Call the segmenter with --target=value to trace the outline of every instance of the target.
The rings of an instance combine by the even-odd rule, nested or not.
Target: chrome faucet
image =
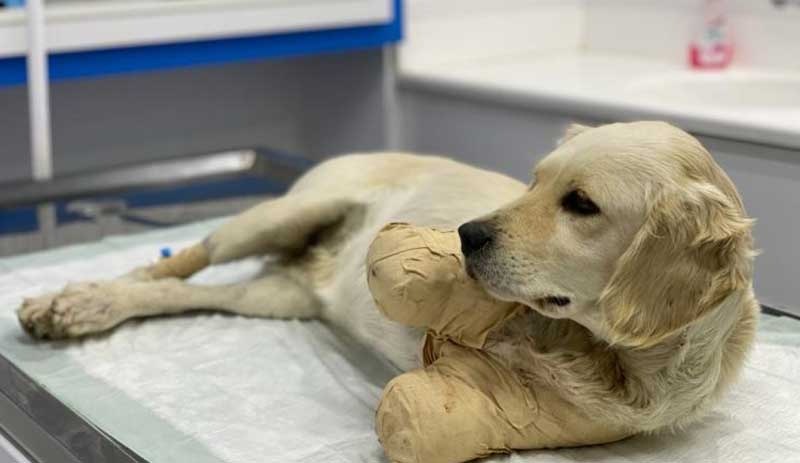
[[[787,6],[792,5],[800,7],[800,0],[771,0],[771,3],[777,8],[783,8]]]

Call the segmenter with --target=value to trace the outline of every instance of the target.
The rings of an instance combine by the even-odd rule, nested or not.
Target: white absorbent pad
[[[179,462],[288,462],[336,463],[386,461],[373,431],[374,412],[383,386],[397,372],[369,352],[319,322],[264,320],[209,313],[197,313],[127,323],[111,334],[76,342],[33,342],[19,329],[14,312],[24,297],[59,288],[69,281],[112,278],[156,257],[161,246],[180,248],[202,238],[219,221],[210,221],[192,225],[0,260],[0,353],[85,420],[152,463]],[[735,462],[780,463],[800,461],[800,322],[782,317],[763,316],[755,352],[750,356],[741,381],[705,421],[677,434],[635,437],[619,443],[588,448],[525,452],[491,458],[491,462]],[[201,283],[223,283],[254,275],[260,266],[256,260],[206,270],[192,280]]]

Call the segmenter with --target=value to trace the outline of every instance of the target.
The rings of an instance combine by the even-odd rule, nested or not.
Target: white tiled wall
[[[704,0],[585,0],[586,12],[584,42],[588,50],[623,52],[671,60],[685,60],[688,43],[701,22]],[[784,8],[776,8],[770,0],[728,0],[729,18],[736,45],[735,66],[748,67],[779,67],[800,70],[800,6],[791,5]]]
[[[685,60],[688,39],[691,35],[695,6],[699,2],[692,0],[676,0],[668,1],[646,0],[589,0],[585,2],[586,14],[584,36],[584,46],[587,51],[621,53],[646,56],[672,61]]]
[[[645,56],[677,62],[685,62],[688,43],[701,22],[703,0],[408,0],[407,40],[401,52],[401,59],[415,65],[452,62],[536,51],[553,51],[564,50],[621,53]],[[730,21],[736,42],[735,65],[745,67],[780,67],[800,70],[800,4],[777,9],[770,0],[728,0]]]
[[[737,35],[738,51],[738,63],[744,66],[790,68],[800,71],[800,2],[783,8],[775,8],[769,0],[736,0],[731,2],[732,18],[732,26]]]
[[[476,0],[407,0],[407,37],[401,52],[401,60],[423,66],[434,63],[453,62],[495,56],[504,56],[539,50],[571,50],[578,47],[584,18],[583,0],[506,0],[498,1]]]

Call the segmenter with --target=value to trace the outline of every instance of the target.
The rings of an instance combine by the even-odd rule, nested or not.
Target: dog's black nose
[[[479,250],[491,243],[494,231],[490,224],[486,222],[471,221],[461,225],[457,230],[461,240],[461,249],[463,254],[467,256],[474,252]]]

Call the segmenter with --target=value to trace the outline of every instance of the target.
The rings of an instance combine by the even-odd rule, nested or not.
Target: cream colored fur
[[[734,186],[701,145],[688,134],[661,122],[643,122],[593,127],[571,126],[561,144],[537,166],[534,182],[528,187],[507,177],[440,158],[398,154],[351,155],[322,163],[299,180],[286,196],[266,202],[230,220],[196,248],[214,265],[252,255],[277,255],[279,263],[268,266],[260,280],[214,288],[193,286],[153,268],[141,268],[118,280],[68,286],[63,292],[27,300],[19,312],[21,324],[33,335],[46,338],[77,337],[108,329],[130,318],[207,308],[263,317],[318,317],[341,327],[404,370],[418,367],[421,333],[385,319],[376,310],[364,276],[366,250],[378,230],[389,221],[451,229],[479,217],[495,227],[492,246],[468,258],[471,273],[494,297],[523,303],[532,308],[492,334],[486,347],[522,375],[531,387],[545,386],[595,419],[642,433],[685,425],[700,418],[735,378],[752,343],[758,307],[753,294],[751,226]],[[601,209],[599,215],[579,216],[562,207],[564,195],[579,189]],[[552,297],[568,298],[569,304],[554,304]]]

